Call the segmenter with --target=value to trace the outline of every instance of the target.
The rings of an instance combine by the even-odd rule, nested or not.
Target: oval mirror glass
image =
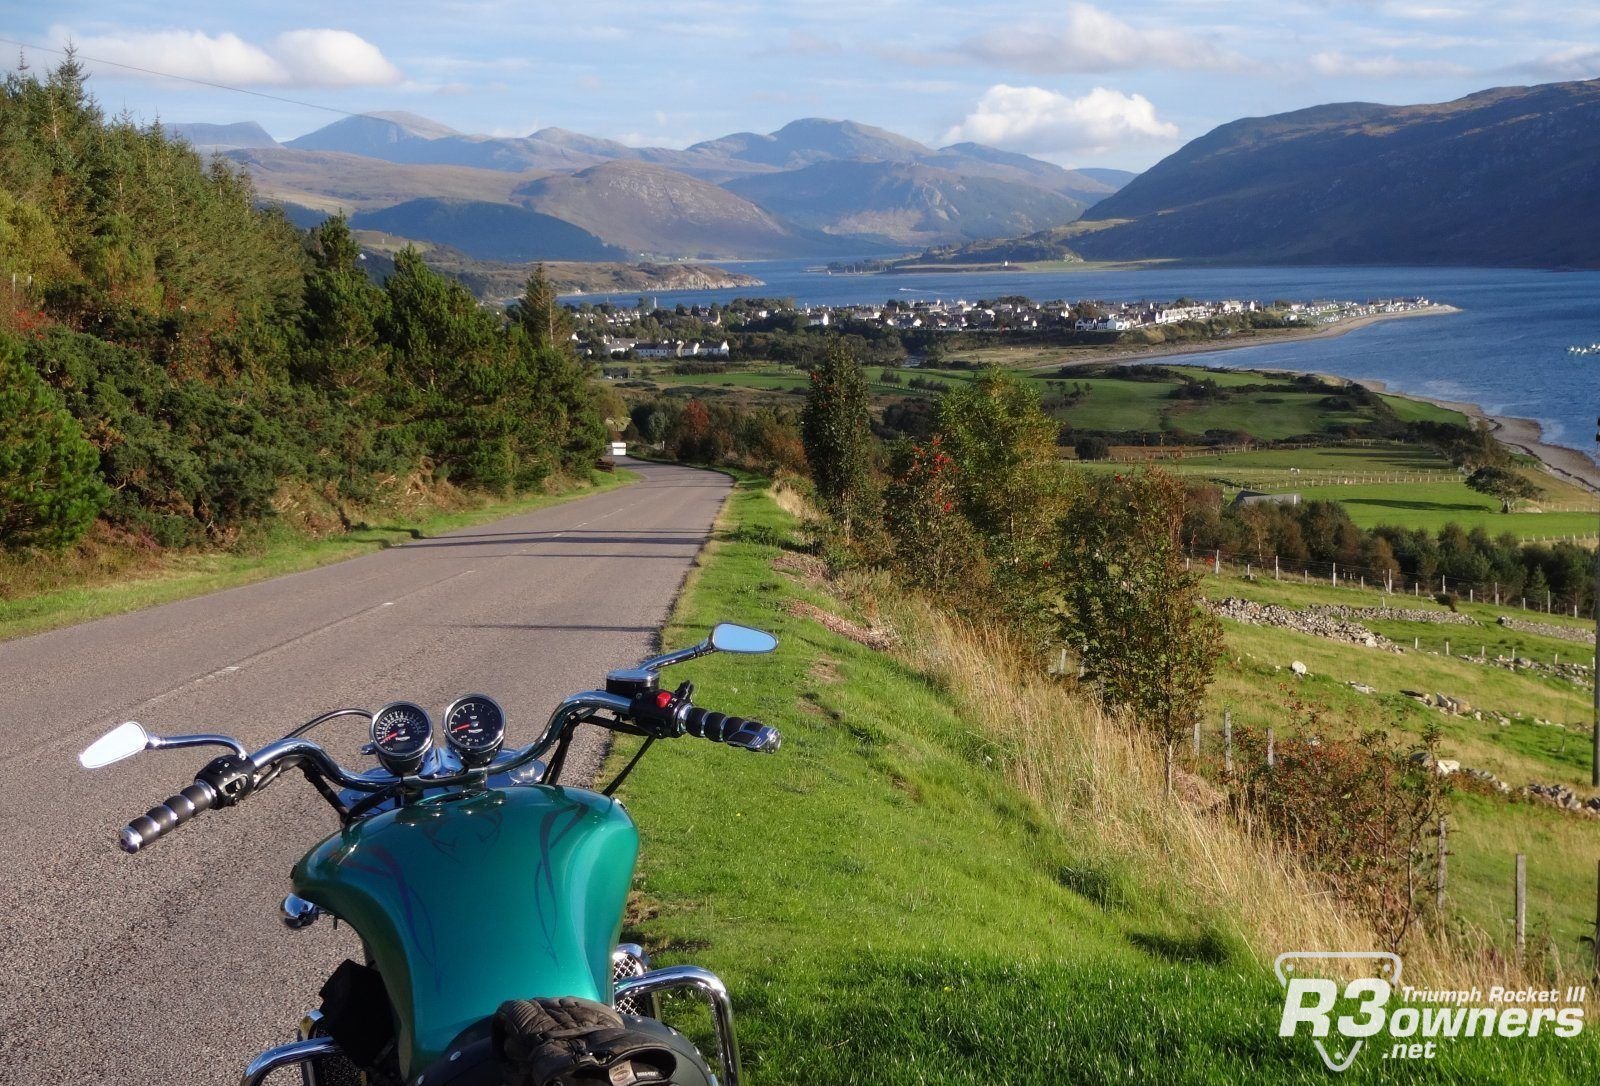
[[[737,653],[756,654],[772,652],[778,645],[776,637],[769,633],[729,623],[720,623],[713,629],[710,639],[711,646],[718,651]]]
[[[138,722],[128,721],[111,730],[93,743],[78,756],[82,767],[93,769],[102,767],[124,759],[145,749],[149,740],[145,730]]]

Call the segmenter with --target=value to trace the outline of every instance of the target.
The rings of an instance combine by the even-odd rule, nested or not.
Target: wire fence
[[[1264,580],[1325,584],[1329,587],[1376,593],[1393,597],[1431,598],[1441,594],[1453,595],[1456,599],[1570,618],[1588,617],[1593,606],[1592,585],[1576,595],[1547,588],[1541,597],[1530,598],[1519,588],[1496,581],[1482,582],[1451,579],[1446,573],[1423,579],[1392,569],[1380,569],[1357,564],[1290,559],[1279,556],[1219,549],[1203,550],[1190,549],[1186,553],[1186,567],[1219,576],[1232,575]],[[1551,537],[1550,541],[1581,542],[1595,537]]]

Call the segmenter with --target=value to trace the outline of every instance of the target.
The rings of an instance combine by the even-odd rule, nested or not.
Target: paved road
[[[203,816],[136,858],[118,852],[114,836],[128,818],[177,790],[211,754],[204,751],[149,752],[92,774],[78,767],[74,754],[112,723],[137,718],[155,731],[221,730],[258,746],[324,709],[408,697],[437,714],[458,694],[482,690],[506,708],[513,743],[531,738],[561,695],[595,685],[607,669],[645,656],[729,489],[722,475],[640,463],[641,484],[276,580],[0,645],[0,1049],[0,1084],[230,1084],[257,1050],[286,1041],[332,967],[360,950],[347,927],[321,923],[299,933],[285,931],[276,916],[292,862],[333,827],[331,812],[300,780],[286,778],[241,808]],[[348,763],[355,760],[359,719],[326,726]]]

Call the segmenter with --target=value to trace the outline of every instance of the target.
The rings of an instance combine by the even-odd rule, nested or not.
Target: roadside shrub
[[[940,602],[970,616],[987,606],[990,577],[980,538],[959,507],[958,467],[935,436],[927,442],[902,446],[896,454],[891,471],[893,480],[885,490],[885,521],[893,546],[893,565],[898,575],[907,583],[925,591]]]
[[[1065,640],[1079,651],[1086,673],[1108,705],[1126,710],[1161,740],[1170,755],[1177,738],[1188,733],[1198,717],[1221,643],[1221,623],[1204,607],[1200,572],[1185,569],[1182,541],[1186,494],[1180,479],[1152,470],[1088,480],[1059,524],[1055,583],[1059,596],[1058,625]]]
[[[30,546],[57,548],[73,543],[86,532],[109,496],[98,474],[96,453],[58,394],[39,377],[15,342],[0,337],[0,547],[15,548]]]
[[[1388,950],[1398,952],[1430,899],[1437,857],[1429,851],[1450,785],[1432,766],[1438,743],[1438,729],[1429,730],[1416,750],[1399,749],[1384,731],[1370,731],[1348,740],[1310,734],[1276,739],[1274,766],[1265,766],[1265,736],[1249,728],[1235,731],[1236,763],[1249,767],[1234,785],[1235,804],[1255,829],[1268,832],[1364,916]]]

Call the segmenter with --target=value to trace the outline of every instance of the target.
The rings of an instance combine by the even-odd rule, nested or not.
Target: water
[[[1449,268],[1318,267],[1172,268],[1126,271],[958,273],[858,276],[830,276],[805,270],[813,261],[769,261],[727,265],[765,280],[765,287],[651,294],[661,305],[729,300],[738,296],[792,297],[801,304],[881,303],[891,298],[992,298],[1015,293],[1037,299],[1171,300],[1184,295],[1205,299],[1363,299],[1419,295],[1462,309],[1459,314],[1380,322],[1337,337],[1185,356],[1183,362],[1214,366],[1285,368],[1384,381],[1395,391],[1477,404],[1489,413],[1537,419],[1547,440],[1594,456],[1594,428],[1600,408],[1600,356],[1573,356],[1566,348],[1600,342],[1600,272]],[[612,299],[631,303],[637,295],[625,293]]]

